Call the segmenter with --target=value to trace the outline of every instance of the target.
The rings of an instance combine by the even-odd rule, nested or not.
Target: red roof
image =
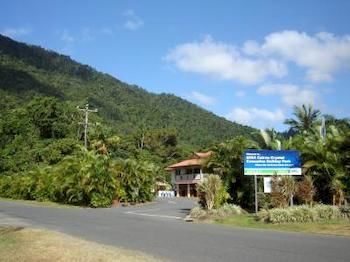
[[[209,157],[212,153],[213,152],[210,151],[206,152],[195,152],[193,158],[188,159],[174,164],[167,167],[166,169],[169,170],[175,169],[181,167],[187,167],[200,166],[202,165],[205,158]]]
[[[212,151],[207,151],[209,152],[195,152],[194,154],[200,158],[207,158],[211,156],[212,155]]]

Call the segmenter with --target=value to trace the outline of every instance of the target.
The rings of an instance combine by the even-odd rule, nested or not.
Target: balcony
[[[183,181],[187,181],[198,180],[195,182],[198,182],[201,178],[201,174],[184,174],[180,175],[176,175],[175,177],[175,181],[178,182]]]

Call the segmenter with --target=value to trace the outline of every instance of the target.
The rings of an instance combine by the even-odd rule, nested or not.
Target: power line
[[[88,124],[88,116],[90,112],[94,113],[98,112],[98,109],[92,109],[94,110],[89,109],[89,104],[87,104],[86,103],[85,108],[79,108],[79,106],[77,106],[77,108],[79,111],[83,111],[85,114],[85,121],[78,124],[83,124],[84,126],[84,145],[86,149],[87,147],[87,140]]]

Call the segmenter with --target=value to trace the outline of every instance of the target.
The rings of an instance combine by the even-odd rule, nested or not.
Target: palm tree
[[[341,202],[343,199],[345,186],[343,181],[346,177],[345,167],[342,161],[342,156],[343,154],[340,149],[340,145],[344,139],[343,133],[339,131],[335,126],[329,126],[325,142],[318,133],[310,134],[305,137],[302,152],[302,157],[304,161],[303,167],[305,173],[313,176],[317,191],[318,198],[325,202],[331,203],[331,202],[335,203],[337,198]]]
[[[317,123],[319,119],[320,115],[320,111],[315,109],[314,110],[312,105],[307,106],[305,105],[300,106],[302,107],[294,106],[294,110],[293,115],[297,118],[295,119],[291,118],[284,121],[284,123],[290,126],[290,132],[302,134],[306,132],[310,132],[312,129]]]
[[[282,146],[281,142],[278,138],[277,140],[277,133],[273,128],[271,129],[267,129],[263,130],[263,129],[260,130],[260,134],[263,140],[264,144],[264,148],[268,149],[277,150],[281,150]]]
[[[326,115],[323,115],[325,119],[326,123],[327,126],[332,125],[336,127],[337,129],[341,130],[346,131],[350,130],[350,118],[345,118],[339,119],[334,117],[334,116],[328,114],[324,114]]]

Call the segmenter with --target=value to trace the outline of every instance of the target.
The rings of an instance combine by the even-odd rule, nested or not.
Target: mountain
[[[129,134],[142,127],[150,129],[168,128],[176,129],[180,143],[198,147],[204,147],[240,135],[251,137],[256,130],[250,127],[240,125],[229,121],[174,95],[168,94],[157,94],[151,93],[137,86],[127,84],[107,74],[101,73],[89,66],[81,64],[68,57],[40,47],[18,42],[4,36],[0,35],[0,111],[20,105],[36,96],[52,96],[64,101],[69,101],[82,107],[87,101],[92,108],[98,108],[100,117],[104,119],[113,129],[117,134]]]

